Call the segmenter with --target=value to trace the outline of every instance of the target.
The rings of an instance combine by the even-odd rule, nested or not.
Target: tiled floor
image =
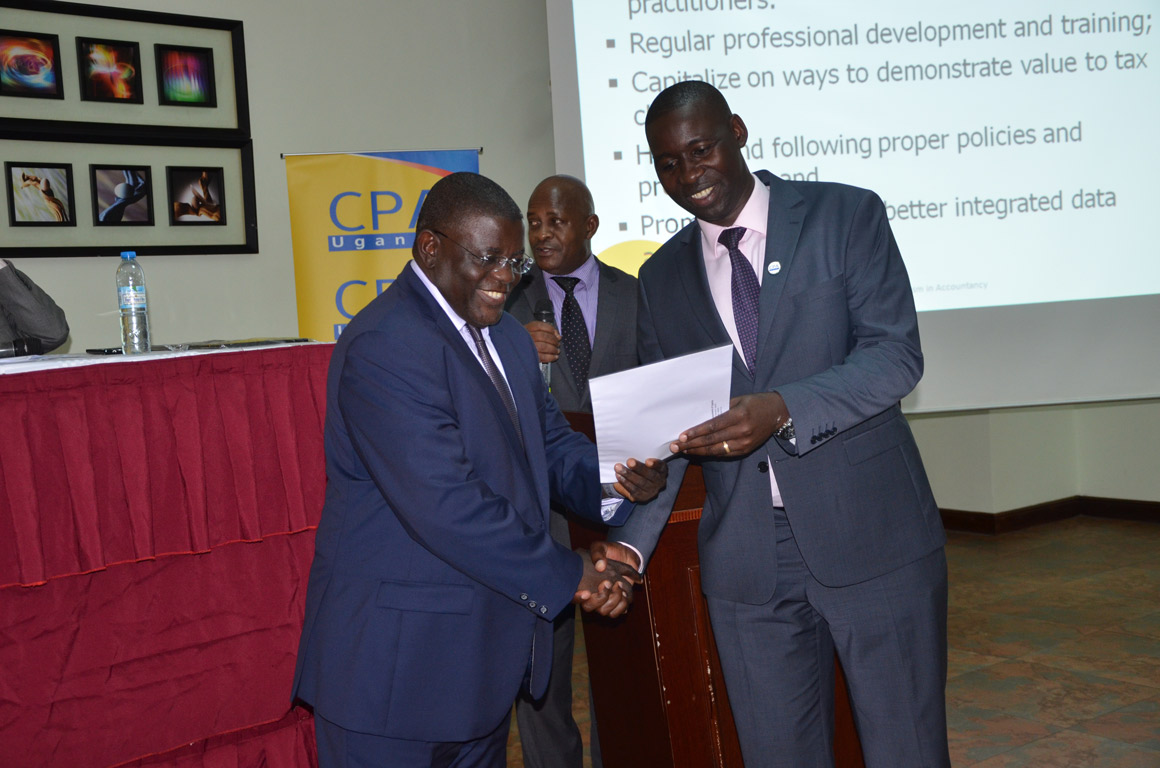
[[[957,768],[1160,768],[1160,525],[1080,517],[997,536],[950,533],[947,550],[950,573],[948,716],[952,764]],[[582,637],[578,641],[574,683],[577,693],[587,689]],[[588,720],[586,697],[575,695],[576,715],[587,744]],[[514,727],[509,745],[509,768],[523,766],[517,731]]]
[[[948,717],[953,766],[1064,768],[1160,768],[1160,525],[1080,517],[993,537],[951,533],[947,551],[950,574]]]

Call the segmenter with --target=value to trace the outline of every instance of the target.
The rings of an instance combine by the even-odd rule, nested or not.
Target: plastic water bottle
[[[151,350],[148,317],[148,308],[144,273],[136,259],[136,253],[132,251],[123,251],[116,275],[116,281],[119,298],[122,345],[122,350],[125,355],[147,353]]]

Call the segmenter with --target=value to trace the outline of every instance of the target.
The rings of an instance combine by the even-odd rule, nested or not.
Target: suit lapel
[[[691,315],[696,318],[712,348],[726,344],[733,345],[725,324],[719,314],[709,287],[702,247],[701,228],[694,223],[679,236],[683,238],[681,259],[677,263],[677,276],[685,290],[688,307],[708,307],[708,312],[691,311]],[[732,359],[734,372],[749,379],[748,368],[735,346]],[[694,344],[692,350],[704,349],[706,345]]]
[[[676,276],[685,291],[687,306],[694,307],[707,307],[712,311],[706,312],[691,312],[703,332],[711,342],[717,345],[731,343],[727,330],[716,310],[716,306],[710,290],[702,252],[700,227],[693,223],[682,235],[682,258],[676,261]]]
[[[492,326],[489,333],[507,375],[507,381],[517,408],[522,436],[522,446],[516,438],[514,428],[503,404],[486,374],[487,384],[499,413],[507,428],[505,432],[512,442],[513,448],[523,459],[521,463],[526,470],[530,470],[533,478],[547,475],[542,471],[544,459],[543,435],[539,425],[539,417],[536,392],[532,391],[530,377],[518,375],[519,366],[518,353],[513,338],[500,325]]]
[[[611,345],[614,333],[626,323],[635,323],[635,317],[631,318],[624,316],[621,310],[624,303],[619,301],[620,286],[616,274],[598,260],[599,280],[597,300],[597,320],[592,350],[592,369],[589,375],[598,376],[603,372],[599,370],[599,363],[606,359]]]
[[[534,265],[523,279],[523,299],[528,303],[528,315],[534,317],[535,308],[543,301],[550,301],[546,286],[546,275]]]
[[[602,375],[609,360],[616,334],[627,325],[636,326],[635,312],[631,316],[627,308],[634,305],[621,299],[625,292],[629,290],[635,291],[635,287],[620,280],[620,276],[610,268],[597,260],[599,271],[599,283],[597,301],[597,319],[592,354],[592,367],[590,377]],[[591,410],[591,394],[586,390],[581,409]]]
[[[407,288],[419,301],[424,311],[433,321],[453,354],[476,381],[476,387],[483,395],[489,406],[494,410],[513,452],[518,456],[523,456],[525,452],[501,398],[487,373],[462,335],[458,332],[449,318],[417,276],[411,274],[411,267],[405,267],[396,283]],[[515,369],[507,366],[507,360],[511,358],[510,354],[502,358],[508,372],[509,387],[514,390],[512,373]],[[517,398],[516,402],[520,417],[522,430],[526,431],[524,424],[524,407]],[[499,349],[494,326],[490,332],[494,344]],[[536,418],[534,404],[531,418]],[[526,457],[522,461],[526,468]]]
[[[766,248],[764,263],[765,274],[761,284],[759,315],[759,329],[757,353],[758,367],[764,360],[767,364],[772,362],[772,356],[766,352],[765,347],[774,324],[774,318],[795,254],[804,221],[805,203],[799,194],[789,185],[763,171],[757,171],[759,178],[769,186],[770,196],[767,225]],[[781,265],[776,274],[770,274],[769,267],[774,261]]]

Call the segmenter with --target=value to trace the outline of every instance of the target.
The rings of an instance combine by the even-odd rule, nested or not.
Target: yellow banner
[[[300,336],[320,340],[336,340],[348,321],[395,279],[410,257],[416,219],[427,192],[438,179],[457,171],[479,171],[477,150],[444,150],[433,151],[295,155],[285,157],[288,187]]]

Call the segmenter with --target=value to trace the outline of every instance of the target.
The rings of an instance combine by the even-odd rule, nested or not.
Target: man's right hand
[[[551,324],[538,321],[534,321],[525,325],[536,346],[540,363],[553,363],[559,358],[561,337],[556,328]]]
[[[618,617],[627,611],[632,601],[633,586],[642,583],[642,578],[636,570],[624,564],[605,561],[604,566],[598,571],[595,565],[597,559],[584,550],[576,550],[583,560],[583,571],[581,580],[574,595],[573,602],[579,604],[583,610],[614,618]]]
[[[591,544],[590,555],[596,570],[603,573],[611,566],[619,566],[625,563],[639,579],[633,584],[643,583],[639,573],[641,565],[639,558],[634,551],[620,542],[606,541],[598,541]]]

